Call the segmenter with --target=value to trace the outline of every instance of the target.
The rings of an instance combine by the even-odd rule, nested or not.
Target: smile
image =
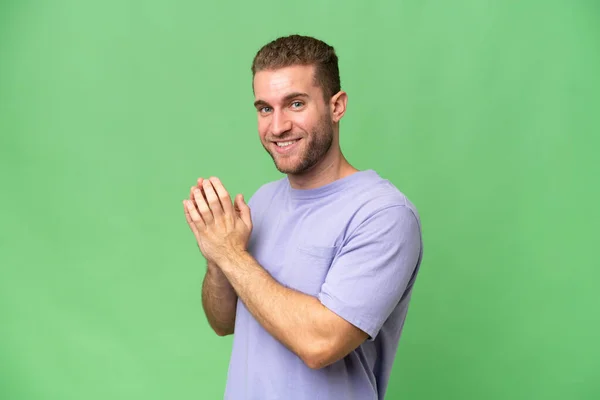
[[[298,141],[298,140],[299,139],[285,142],[276,142],[276,144],[280,147],[286,147]]]
[[[281,142],[275,142],[277,152],[282,154],[285,153],[289,152],[294,149],[297,145],[297,143],[302,139],[298,139],[289,141]]]

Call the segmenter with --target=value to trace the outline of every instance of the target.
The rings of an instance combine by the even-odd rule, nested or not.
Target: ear
[[[332,120],[334,123],[338,123],[344,115],[346,110],[347,102],[348,98],[347,93],[343,91],[340,91],[332,97],[330,101],[330,105],[332,113]]]

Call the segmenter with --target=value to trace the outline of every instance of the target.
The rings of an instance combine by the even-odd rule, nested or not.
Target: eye
[[[302,106],[304,104],[300,101],[295,101],[291,103],[292,107],[294,108],[298,108]]]
[[[267,113],[271,111],[271,108],[267,106],[261,108],[260,107],[259,112],[263,113]]]

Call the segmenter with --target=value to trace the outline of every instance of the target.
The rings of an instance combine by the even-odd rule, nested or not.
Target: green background
[[[373,169],[392,182],[418,206],[424,227],[425,255],[389,386],[387,399],[600,399],[600,304],[597,247],[599,215],[600,9],[599,1],[361,1],[253,2],[5,0],[0,3],[0,394],[1,400],[74,399],[222,399],[232,338],[219,338],[210,331],[201,307],[201,284],[206,266],[185,221],[181,202],[198,176],[219,176],[229,191],[250,196],[261,184],[281,177],[259,142],[251,87],[250,62],[261,45],[283,34],[311,34],[332,44],[338,50],[343,87],[349,94],[348,110],[340,128],[343,152],[357,169]]]

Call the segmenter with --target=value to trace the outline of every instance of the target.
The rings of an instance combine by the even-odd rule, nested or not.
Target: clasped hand
[[[218,264],[234,253],[245,251],[252,229],[252,221],[249,207],[245,202],[241,194],[236,195],[233,205],[230,196],[218,178],[212,177],[208,179],[199,178],[197,185],[190,189],[190,198],[183,201],[185,215],[189,226],[195,236],[200,250],[205,258]]]

